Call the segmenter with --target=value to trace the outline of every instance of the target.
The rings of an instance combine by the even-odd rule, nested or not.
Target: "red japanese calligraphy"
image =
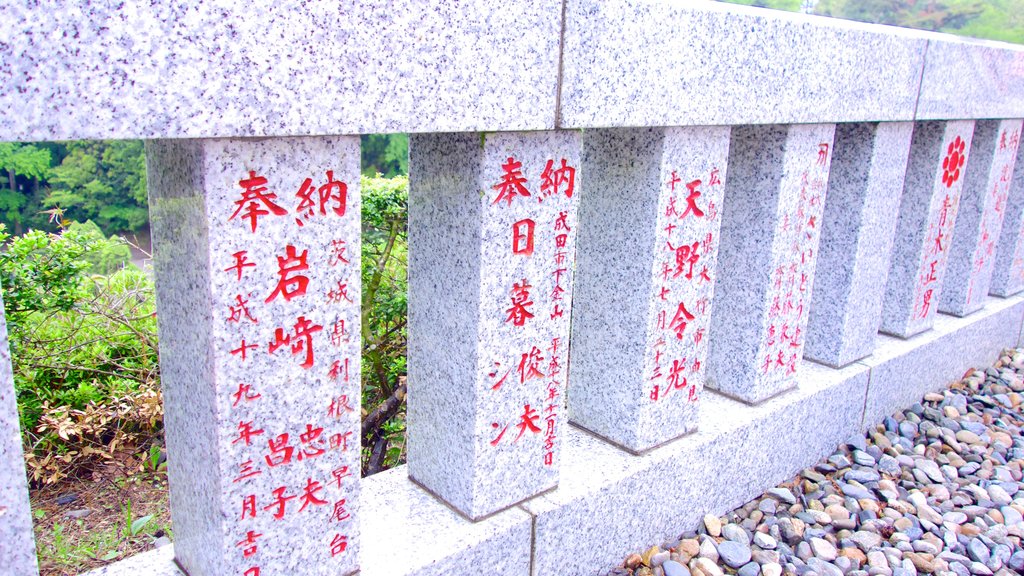
[[[301,512],[310,505],[318,506],[327,505],[328,502],[318,497],[318,493],[324,489],[320,482],[308,478],[304,491],[300,501],[301,505],[298,512]]]
[[[233,305],[229,305],[230,313],[227,322],[232,322],[239,323],[243,316],[252,323],[258,324],[258,320],[252,315],[247,305],[250,300],[243,299],[241,295],[236,295],[236,303]]]
[[[235,258],[235,265],[229,267],[223,270],[226,271],[230,271],[235,270],[237,273],[237,280],[241,280],[242,275],[244,268],[251,267],[256,267],[256,264],[248,260],[246,250],[242,250],[231,255]]]
[[[540,428],[535,424],[539,419],[536,410],[532,409],[528,403],[524,407],[524,413],[521,415],[520,420],[516,427],[519,429],[519,433],[514,441],[518,441],[528,429],[531,433],[540,433]]]
[[[508,315],[505,322],[511,322],[516,326],[523,326],[527,320],[535,316],[529,311],[528,307],[534,305],[530,299],[529,289],[532,287],[525,278],[520,282],[514,283],[511,293],[511,298],[512,306],[505,311]]]
[[[244,442],[246,446],[251,445],[251,441],[253,437],[260,435],[264,433],[264,429],[256,429],[252,421],[240,422],[238,426],[239,436],[231,442],[235,444],[239,442]]]
[[[293,328],[294,333],[286,335],[282,328],[275,328],[275,340],[268,345],[268,352],[272,354],[281,346],[290,344],[293,355],[305,353],[305,360],[299,365],[307,370],[314,365],[314,355],[312,343],[312,336],[322,330],[323,326],[314,324],[303,316],[299,316]]]
[[[509,157],[504,165],[502,165],[503,172],[501,182],[491,187],[500,192],[491,204],[497,204],[504,199],[509,207],[516,196],[530,197],[530,192],[524,185],[526,180],[521,171],[522,163],[517,161],[513,157]]]
[[[232,405],[233,407],[237,406],[243,400],[249,402],[257,399],[261,397],[261,394],[252,391],[252,385],[245,383],[239,383],[238,390],[232,394],[234,401]]]
[[[346,241],[341,239],[336,239],[331,241],[330,249],[331,251],[329,259],[329,265],[333,267],[339,264],[349,264],[350,262],[345,255],[347,248]]]
[[[336,556],[342,553],[346,550],[347,544],[347,536],[336,534],[332,540],[330,546],[332,557]]]
[[[240,355],[241,361],[245,361],[247,356],[247,350],[251,349],[255,349],[259,346],[255,344],[247,344],[244,338],[241,341],[239,348],[231,350],[231,355]]]
[[[245,539],[236,543],[236,547],[242,548],[242,553],[244,558],[248,558],[254,555],[257,551],[256,539],[264,535],[251,530],[249,530],[246,535]]]
[[[543,358],[540,353],[541,351],[536,347],[532,347],[531,351],[527,353],[523,353],[519,366],[520,380],[522,384],[529,380],[542,377],[546,376],[539,370],[538,365],[543,362]]]
[[[565,194],[567,198],[571,198],[574,191],[575,173],[575,169],[567,165],[566,159],[561,158],[561,168],[553,169],[554,161],[549,159],[541,175],[542,182],[541,186],[541,190],[544,196],[558,195],[560,186],[565,185]]]
[[[250,459],[239,465],[240,471],[238,476],[232,482],[236,483],[249,478],[262,474],[262,471],[256,469],[253,460]]]
[[[287,211],[273,202],[276,197],[275,193],[267,191],[265,185],[267,181],[265,177],[257,176],[255,171],[249,171],[249,178],[240,180],[239,184],[243,189],[239,200],[234,202],[238,207],[228,219],[232,220],[241,213],[242,217],[249,220],[251,231],[255,232],[258,225],[258,218],[272,213],[278,216],[286,215]]]
[[[308,270],[307,258],[308,250],[304,250],[298,255],[295,247],[290,244],[286,246],[285,257],[277,256],[279,268],[278,274],[280,279],[272,292],[264,302],[270,303],[276,296],[281,295],[287,302],[298,296],[305,295],[309,282],[309,277],[298,273]]]
[[[513,254],[530,255],[534,252],[534,234],[535,222],[531,219],[523,219],[513,224]]]
[[[676,334],[677,339],[682,339],[683,335],[688,323],[694,320],[695,317],[687,310],[684,303],[680,302],[677,308],[677,310],[669,326],[669,329],[673,330]]]
[[[254,518],[256,517],[256,502],[255,495],[248,495],[243,497],[242,502],[242,506],[241,519],[245,520],[246,516]]]
[[[294,448],[288,444],[289,438],[289,433],[283,433],[274,438],[267,441],[270,453],[265,455],[264,459],[270,467],[274,467],[287,464],[291,462],[294,452]]]
[[[334,509],[332,513],[332,519],[335,521],[340,522],[352,517],[345,507],[346,505],[346,499],[342,499],[334,503]]]
[[[285,495],[286,487],[282,486],[273,490],[273,494],[276,500],[262,509],[265,510],[278,509],[274,512],[273,516],[275,520],[281,520],[285,515],[287,501],[297,498],[293,495]]]
[[[704,212],[697,206],[696,201],[702,193],[696,188],[701,185],[702,181],[698,179],[690,182],[685,185],[689,193],[686,200],[687,204],[686,208],[680,216],[680,219],[684,219],[688,214],[693,213],[695,217],[704,217]]]

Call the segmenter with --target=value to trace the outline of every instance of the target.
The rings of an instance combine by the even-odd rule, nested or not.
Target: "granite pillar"
[[[913,127],[909,122],[837,124],[818,257],[819,272],[816,276],[808,320],[804,357],[837,368],[872,354],[881,317],[882,304]]]
[[[903,338],[908,338],[931,328],[937,312],[949,250],[974,129],[974,121],[954,121],[946,122],[928,121],[915,124],[898,221],[896,239],[891,257],[880,331]]]
[[[578,195],[582,193],[579,132],[550,131],[522,133],[412,135],[410,143],[410,210],[408,408],[408,476],[474,521],[556,486],[565,417],[563,408],[568,358]]]
[[[939,311],[961,317],[981,309],[987,299],[996,257],[996,248],[1000,236],[1016,159],[1022,121],[1018,120],[980,120],[976,122],[959,206],[949,250],[946,279],[939,304]]]
[[[1003,225],[996,250],[990,287],[990,294],[1001,297],[1009,297],[1024,289],[1024,147],[1019,146],[1019,133],[1011,143],[1017,147],[1017,155],[1014,163],[1015,167],[1011,179],[1004,216]]]
[[[757,403],[795,386],[795,375],[803,351],[833,144],[835,124],[743,126],[732,129],[721,231],[715,310],[711,322],[707,386],[749,403]]]
[[[631,451],[641,452],[696,429],[698,402],[704,381],[722,207],[729,141],[728,127],[587,130],[583,137],[582,172],[587,175],[588,191],[580,197],[576,289],[574,299],[568,404],[571,421]]]
[[[358,479],[360,475],[360,246],[359,137],[313,137],[254,140],[208,140],[148,141],[147,166],[153,239],[171,507],[177,562],[192,575],[338,575],[358,571]]]
[[[17,404],[2,296],[0,296],[0,555],[5,573],[11,576],[36,576],[39,572],[38,568],[24,456],[18,416]]]

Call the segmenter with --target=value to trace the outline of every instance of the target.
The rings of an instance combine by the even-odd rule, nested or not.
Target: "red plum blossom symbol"
[[[942,182],[949,188],[959,179],[965,159],[964,153],[965,149],[965,143],[958,135],[953,142],[949,144],[947,154],[943,161],[943,173]]]

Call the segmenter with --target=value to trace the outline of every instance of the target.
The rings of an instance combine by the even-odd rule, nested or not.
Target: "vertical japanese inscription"
[[[759,370],[764,378],[771,380],[782,380],[794,377],[803,351],[810,298],[831,160],[831,146],[834,129],[829,129],[826,140],[806,145],[798,177],[784,183],[780,194],[777,229],[773,248],[767,297],[767,312],[758,356]]]
[[[724,190],[725,152],[719,159],[708,159],[709,168],[685,172],[668,163],[662,171],[662,182],[658,214],[652,278],[654,296],[645,357],[644,375],[646,400],[653,403],[669,402],[675,404],[697,402],[703,385],[702,365],[706,361],[708,341],[707,335],[710,319],[721,208]],[[699,161],[688,161],[687,166],[700,165]]]
[[[923,254],[916,276],[910,324],[912,334],[917,326],[931,326],[938,308],[938,294],[948,258],[950,244],[961,193],[964,173],[973,132],[973,123],[968,130],[961,129],[960,123],[951,122],[947,126],[941,149],[941,158],[935,180],[936,193],[933,194],[928,216],[928,226],[924,241]]]
[[[232,575],[253,576],[290,573],[297,559],[316,567],[312,573],[347,573],[357,569],[355,509],[359,474],[359,425],[360,211],[357,139],[307,138],[258,142],[219,141],[210,145],[213,155],[207,160],[208,220],[210,227],[215,339],[219,342],[217,370],[218,392],[223,421],[221,435],[226,537],[236,550],[226,556]]]
[[[578,135],[571,133],[547,133],[543,135],[500,134],[487,137],[482,174],[483,240],[481,251],[481,297],[480,416],[486,435],[481,465],[513,479],[508,491],[528,496],[554,484],[563,411],[576,227],[576,200],[579,190]]]
[[[996,254],[996,249],[1002,230],[1019,143],[1021,120],[1000,122],[998,141],[993,160],[992,171],[986,188],[981,221],[980,239],[972,256],[967,296],[968,305],[975,304],[987,296]]]

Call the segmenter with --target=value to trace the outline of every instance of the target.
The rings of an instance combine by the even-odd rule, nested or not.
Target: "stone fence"
[[[0,140],[146,138],[174,544],[97,571],[101,574],[281,575],[402,574],[597,574],[642,545],[673,539],[705,514],[731,509],[832,451],[838,443],[1020,340],[1024,301],[1024,150],[1019,147],[1024,111],[1024,48],[728,5],[648,0],[317,2],[282,1],[166,3],[22,2],[0,5]],[[410,132],[408,465],[360,480],[360,212],[359,133]],[[0,555],[11,575],[37,573],[9,360],[0,358]]]

